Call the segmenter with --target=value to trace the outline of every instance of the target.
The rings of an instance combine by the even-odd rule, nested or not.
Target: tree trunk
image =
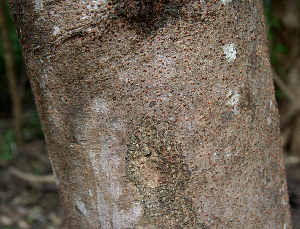
[[[72,228],[264,228],[291,228],[287,189],[278,122],[278,117],[271,74],[261,1],[216,0],[147,0],[103,1],[15,0],[11,3],[11,10],[23,48],[23,52],[40,117],[68,225]]]

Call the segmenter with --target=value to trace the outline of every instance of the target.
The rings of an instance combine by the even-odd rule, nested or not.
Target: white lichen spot
[[[89,7],[90,6],[89,8],[92,9],[98,9],[99,7],[98,6],[102,7],[100,6],[107,4],[107,1],[105,0],[93,0],[95,1],[90,1]]]
[[[35,0],[35,5],[37,10],[43,10],[43,1],[45,0]]]
[[[288,228],[287,227],[287,224],[285,222],[283,228],[284,229]]]
[[[83,15],[80,19],[83,20],[91,17],[91,16],[84,14]]]
[[[225,59],[229,62],[233,62],[236,58],[236,52],[237,52],[235,48],[234,43],[230,43],[228,44],[227,44],[223,46],[223,50],[225,55]]]
[[[225,153],[227,157],[231,157],[232,155],[231,151],[231,147],[227,147],[224,152],[225,152]]]
[[[234,113],[237,114],[239,113],[238,107],[237,106],[239,102],[239,99],[240,95],[237,91],[233,94],[232,90],[230,89],[228,93],[227,92],[227,97],[229,97],[229,99],[226,104],[234,108]]]
[[[229,2],[233,1],[231,0],[220,0],[221,3],[225,5],[226,4]]]
[[[83,215],[87,216],[87,211],[84,203],[81,201],[77,199],[76,200],[76,204],[78,208],[83,214]]]
[[[54,32],[53,30],[53,35],[57,35],[60,34],[60,28],[58,26],[54,26],[53,28]]]
[[[270,125],[271,123],[271,117],[269,116],[267,120],[267,124]]]
[[[99,1],[90,1],[90,4],[87,5],[87,8],[90,10],[96,10],[100,7],[97,6],[100,6],[104,4],[105,3],[107,2],[102,0],[101,1],[97,0]]]
[[[101,112],[103,115],[107,115],[109,111],[108,105],[109,107],[109,105],[103,98],[99,97],[95,99],[94,102],[93,106],[91,107],[93,108],[97,111]]]
[[[90,196],[92,197],[93,195],[91,191],[92,190],[88,190]]]

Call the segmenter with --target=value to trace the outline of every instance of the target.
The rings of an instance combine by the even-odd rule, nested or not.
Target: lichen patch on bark
[[[235,48],[235,45],[232,43],[228,43],[230,44],[227,44],[223,46],[223,50],[225,55],[225,59],[229,62],[234,62],[234,61],[236,58],[236,52],[237,52]]]
[[[141,202],[145,215],[151,223],[155,223],[158,228],[167,228],[164,226],[168,224],[168,228],[205,228],[203,224],[198,222],[197,216],[191,200],[186,192],[186,186],[191,174],[181,152],[181,147],[176,141],[173,133],[174,129],[173,124],[170,122],[156,120],[154,117],[145,117],[136,125],[132,126],[133,129],[127,151],[127,174],[136,186],[141,197]]]

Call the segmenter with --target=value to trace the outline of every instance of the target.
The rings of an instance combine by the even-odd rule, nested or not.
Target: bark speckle
[[[235,119],[234,118],[233,114],[234,116],[233,112],[229,111],[225,111],[222,115],[221,118],[222,116],[222,121],[225,122],[229,122]]]
[[[274,105],[274,86],[271,79],[265,34],[261,21],[263,16],[262,4],[254,1],[188,0],[117,0],[77,1],[45,0],[15,0],[10,2],[13,15],[22,45],[28,72],[44,130],[50,156],[59,180],[59,187],[69,228],[203,228],[202,222],[211,228],[263,228],[266,224],[271,228],[283,228],[284,223],[290,224],[285,180],[278,125],[278,113]],[[55,35],[55,26],[60,27],[60,33]],[[278,200],[271,197],[275,192]],[[91,218],[86,217],[82,212],[86,212]]]

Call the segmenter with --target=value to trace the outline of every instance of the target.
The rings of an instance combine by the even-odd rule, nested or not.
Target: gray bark
[[[271,74],[261,1],[213,0],[188,1],[166,0],[87,1],[15,0],[11,3],[11,10],[21,41],[29,75],[66,217],[70,228],[275,228],[291,228],[287,189],[273,83]]]

